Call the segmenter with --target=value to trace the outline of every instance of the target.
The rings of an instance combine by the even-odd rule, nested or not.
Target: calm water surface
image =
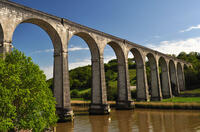
[[[200,132],[200,111],[178,110],[160,110],[140,109],[136,109],[134,110],[124,111],[120,111],[112,110],[110,114],[111,115],[95,116],[83,115],[77,116],[75,117],[74,122],[63,123],[57,124],[56,131],[57,132]]]

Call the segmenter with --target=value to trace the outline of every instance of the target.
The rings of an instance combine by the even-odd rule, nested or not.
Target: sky
[[[182,51],[188,53],[192,51],[200,52],[200,7],[199,9],[200,1],[198,0],[167,0],[163,1],[159,0],[89,0],[17,0],[11,0],[11,1],[48,13],[63,18],[65,18],[74,22],[93,28],[118,37],[122,38],[167,54],[178,54]],[[23,52],[28,56],[32,57],[33,61],[38,64],[47,76],[47,78],[51,78],[53,74],[53,45],[47,33],[39,27],[28,23],[23,23],[18,26],[15,31],[13,37],[13,46]],[[70,40],[69,47],[69,65],[70,69],[80,66],[91,64],[91,56],[87,44],[80,38],[75,36]],[[107,62],[111,59],[116,58],[115,54],[112,48],[107,45],[104,52],[104,62]]]

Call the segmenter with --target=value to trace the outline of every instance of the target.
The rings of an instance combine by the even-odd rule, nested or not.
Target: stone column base
[[[160,97],[151,97],[151,99],[149,100],[154,101],[161,101],[163,99]]]
[[[62,122],[73,121],[74,117],[74,114],[72,109],[60,108],[56,108],[56,113],[58,116],[59,117],[58,122]]]
[[[171,96],[169,95],[163,95],[163,99],[171,98]]]
[[[117,101],[116,105],[116,109],[119,110],[130,110],[135,108],[134,102],[132,101]]]
[[[90,104],[89,110],[89,114],[92,115],[102,115],[109,114],[111,110],[109,104]]]
[[[146,102],[148,100],[145,98],[136,98],[136,101],[142,102]]]

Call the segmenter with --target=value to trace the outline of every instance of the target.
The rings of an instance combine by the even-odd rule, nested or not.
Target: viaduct
[[[137,101],[147,101],[150,97],[150,101],[159,100],[163,98],[169,98],[180,93],[179,92],[185,89],[184,65],[190,65],[189,63],[164,54],[159,52],[128,41],[82,25],[73,22],[66,19],[57,17],[34,9],[5,0],[0,0],[0,52],[4,54],[12,50],[12,36],[17,26],[22,23],[29,23],[34,24],[45,30],[51,39],[54,47],[54,93],[57,103],[56,107],[57,109],[57,114],[63,119],[73,114],[73,111],[71,107],[70,98],[69,72],[68,67],[68,43],[74,35],[78,36],[86,42],[91,52],[92,72],[92,95],[91,104],[89,110],[90,114],[109,114],[109,106],[107,102],[107,98],[104,65],[103,57],[104,49],[107,44],[112,47],[117,57],[118,65],[118,97],[116,101],[117,109],[132,109],[133,105],[131,97],[128,68],[128,55],[130,51],[133,54],[136,62],[137,80]],[[146,72],[145,61],[146,56],[148,59],[150,64],[151,74],[151,97],[149,95]],[[161,78],[160,80],[159,65],[161,68]]]

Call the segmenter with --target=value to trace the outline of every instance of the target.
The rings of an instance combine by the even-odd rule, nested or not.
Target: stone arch
[[[123,50],[120,44],[116,42],[112,41],[108,42],[107,44],[111,46],[114,51],[117,58],[118,68],[118,73],[117,90],[117,101],[116,99],[117,105],[117,109],[121,109],[128,108],[129,101],[131,101],[131,93],[129,83],[128,71],[127,62],[124,51]]]
[[[176,96],[177,95],[179,94],[179,86],[177,76],[177,72],[175,64],[173,60],[170,60],[169,63],[170,77],[171,84],[172,94]]]
[[[105,75],[102,71],[103,68],[104,70],[104,65],[100,63],[102,63],[102,59],[104,59],[100,56],[100,52],[97,44],[95,40],[89,33],[85,32],[77,32],[79,31],[75,32],[70,36],[70,40],[73,36],[77,36],[84,40],[88,46],[90,50],[91,56],[92,72],[91,70],[92,77],[92,81],[91,96],[92,94],[91,100],[90,113],[94,113],[97,111],[93,111],[93,106],[96,107],[96,105],[105,104],[107,103],[106,87],[105,82]],[[68,42],[70,41],[69,39]],[[94,109],[96,109],[95,107]]]
[[[13,32],[14,34],[14,32],[17,27],[18,26],[23,23],[28,23],[36,25],[43,29],[48,35],[50,38],[53,44],[54,50],[55,52],[59,52],[63,50],[62,45],[62,41],[60,36],[56,29],[48,22],[44,20],[37,18],[27,18],[25,19],[24,19],[16,24],[16,25]]]
[[[160,87],[160,82],[158,64],[154,55],[155,54],[150,53],[146,53],[148,54],[146,55],[149,61],[151,73],[150,72],[151,80],[151,100],[154,101],[160,100],[162,99],[162,95]]]
[[[160,57],[159,60],[159,64],[161,68],[161,74],[160,78],[161,76],[160,82],[161,80],[161,86],[162,94],[163,98],[170,98],[172,95],[170,81],[169,75],[169,71],[167,63],[164,57]]]
[[[90,34],[83,32],[77,32],[73,34],[70,38],[72,38],[74,35],[79,37],[85,41],[88,46],[89,47],[92,59],[99,59],[100,58],[100,54],[98,46],[95,40]]]
[[[51,40],[54,48],[54,55],[53,64],[54,62],[53,71],[53,93],[55,98],[56,96],[56,102],[57,102],[56,106],[57,110],[58,111],[63,108],[68,109],[67,111],[71,111],[71,104],[67,102],[70,102],[70,95],[69,97],[67,96],[69,93],[67,87],[68,89],[68,84],[63,85],[66,81],[68,77],[68,72],[66,69],[66,62],[64,59],[66,58],[66,54],[63,48],[63,44],[62,39],[58,32],[57,31],[53,26],[53,25],[46,21],[42,19],[38,18],[26,18],[16,23],[15,24],[14,28],[12,29],[13,31],[8,38],[8,39],[12,40],[12,39],[14,32],[19,25],[23,23],[28,23],[33,24],[39,27],[45,31],[47,33]],[[66,97],[68,98],[63,98],[63,96]],[[60,114],[62,113],[58,113],[58,115]],[[65,93],[62,92],[65,91]],[[12,38],[9,38],[10,37]]]
[[[148,100],[148,88],[146,74],[145,62],[140,50],[136,48],[132,48],[131,50],[130,48],[130,52],[133,54],[136,64],[136,76],[137,80],[136,84],[137,98],[138,101],[144,101]]]
[[[186,90],[185,89],[185,87],[184,84],[185,86],[184,82],[184,78],[183,67],[182,66],[178,61],[177,66],[177,74],[179,86],[180,91]]]

